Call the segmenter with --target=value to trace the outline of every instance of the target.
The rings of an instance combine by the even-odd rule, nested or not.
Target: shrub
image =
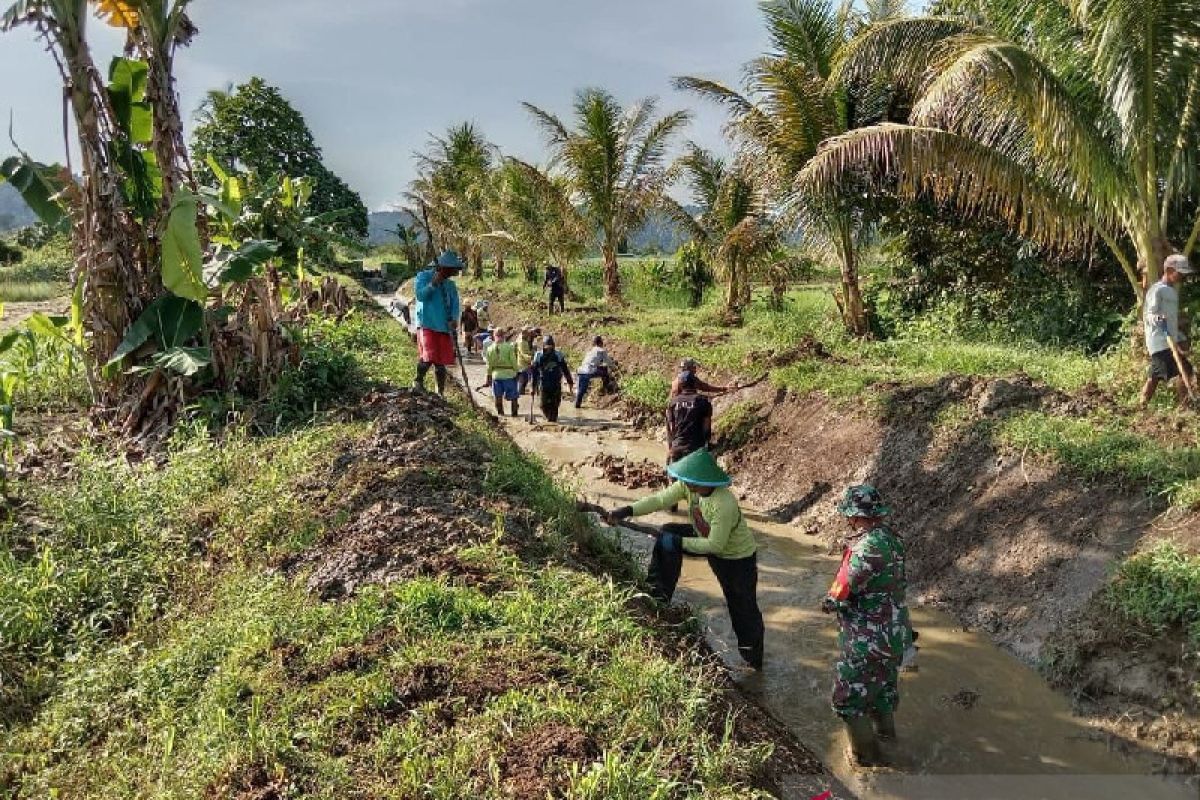
[[[298,331],[301,355],[299,364],[286,370],[281,377],[266,408],[267,415],[278,425],[287,426],[302,423],[318,413],[336,405],[357,400],[367,387],[367,377],[359,358],[359,353],[375,353],[382,347],[373,327],[362,319],[352,316],[341,321],[324,318],[309,319]]]
[[[1175,626],[1187,631],[1193,644],[1200,648],[1200,556],[1189,556],[1172,543],[1160,543],[1151,549],[1134,555],[1122,564],[1108,592],[1108,599],[1114,609],[1132,621],[1145,626],[1158,634]]]

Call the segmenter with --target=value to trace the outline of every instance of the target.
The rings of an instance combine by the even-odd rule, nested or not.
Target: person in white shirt
[[[586,354],[577,372],[577,386],[575,408],[580,408],[592,380],[599,379],[607,384],[610,377],[610,370],[615,368],[616,364],[605,350],[602,337],[596,336],[593,340],[593,346]]]
[[[1179,328],[1179,298],[1178,289],[1194,271],[1186,256],[1176,254],[1165,259],[1162,279],[1147,290],[1143,308],[1145,342],[1150,358],[1149,376],[1140,396],[1140,406],[1145,409],[1160,384],[1178,378],[1175,389],[1180,406],[1187,402],[1189,384],[1194,378],[1194,370],[1186,356],[1190,348],[1186,337]],[[1172,341],[1179,355],[1179,364],[1171,348]],[[1180,376],[1180,363],[1185,374]]]

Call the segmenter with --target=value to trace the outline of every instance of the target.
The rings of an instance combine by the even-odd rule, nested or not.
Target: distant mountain
[[[25,203],[16,189],[8,183],[1,183],[0,188],[0,233],[4,233],[33,224],[37,221],[36,215]]]
[[[628,251],[637,254],[673,254],[689,237],[667,214],[657,211],[652,213],[643,225],[628,237]],[[398,224],[411,225],[417,220],[406,211],[376,211],[369,214],[368,244],[372,246],[399,243],[395,231]],[[697,213],[700,209],[687,205],[689,213]],[[598,242],[595,249],[599,251]]]
[[[375,246],[386,244],[399,244],[395,231],[400,223],[410,227],[416,219],[406,211],[378,211],[369,213],[368,224],[368,245]]]
[[[670,216],[660,211],[653,211],[642,226],[628,237],[628,252],[635,254],[674,254],[682,244],[689,241],[690,237]],[[687,212],[694,215],[699,212],[699,207],[685,206]]]

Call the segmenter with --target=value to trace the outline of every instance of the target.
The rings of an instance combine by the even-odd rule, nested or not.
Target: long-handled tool
[[[658,538],[662,532],[656,527],[635,522],[626,519],[619,522],[619,526],[654,538]],[[608,510],[599,505],[582,500],[576,500],[576,506],[577,510],[584,513],[595,513],[599,515],[603,518],[607,517]]]
[[[1187,370],[1185,368],[1185,363],[1176,343],[1170,335],[1167,335],[1167,341],[1179,372],[1179,380],[1181,380],[1187,392],[1190,403],[1195,404],[1198,400],[1195,388]]]
[[[450,334],[454,348],[456,359],[460,368],[463,385],[466,394],[471,404],[474,408],[478,407],[471,390],[467,373],[458,340],[457,331],[457,327],[454,321],[449,321]],[[444,307],[448,315],[450,307],[447,290],[444,282],[440,286]]]

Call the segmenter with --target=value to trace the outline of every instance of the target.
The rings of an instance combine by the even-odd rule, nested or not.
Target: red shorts
[[[418,330],[418,356],[420,361],[436,365],[448,366],[455,363],[455,355],[454,344],[450,334],[448,333],[422,328]]]

